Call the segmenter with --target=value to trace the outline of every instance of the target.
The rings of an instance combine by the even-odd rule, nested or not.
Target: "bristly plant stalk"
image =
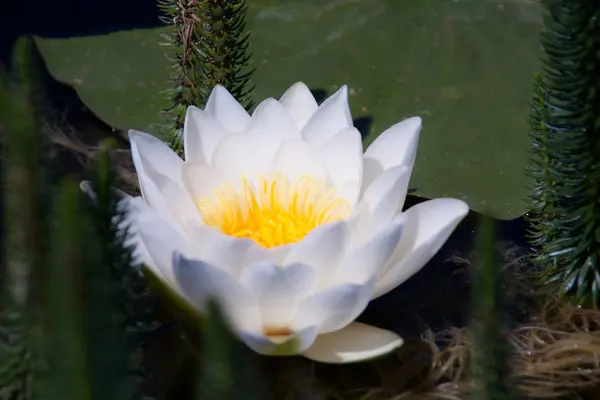
[[[533,260],[544,272],[542,281],[546,284],[559,284],[561,292],[577,304],[598,307],[600,298],[600,59],[600,4],[595,0],[545,0],[544,28],[541,33],[543,70],[536,82],[530,130],[533,145],[531,160],[528,170],[533,184],[530,200],[530,237],[533,248]]]
[[[203,109],[214,86],[218,84],[224,86],[248,111],[252,109],[254,104],[251,98],[253,87],[250,82],[254,70],[250,68],[251,56],[249,49],[249,34],[246,30],[245,20],[247,9],[246,0],[159,0],[159,5],[164,15],[160,18],[171,26],[171,32],[164,34],[167,46],[171,48],[169,58],[172,63],[172,75],[173,87],[166,92],[171,104],[165,111],[168,116],[168,122],[163,128],[163,134],[168,140],[172,149],[181,155],[183,151],[182,144],[182,131],[187,107],[194,105]]]
[[[36,55],[33,41],[27,37],[17,42],[13,56],[12,76],[0,76],[0,130],[2,137],[3,208],[2,212],[3,226],[0,308],[0,400],[27,400],[35,398],[35,383],[41,358],[39,350],[39,325],[41,310],[40,288],[45,279],[47,249],[46,240],[47,236],[48,182],[44,160],[47,156],[46,143],[40,133],[37,118],[37,99],[39,84],[36,78]]]
[[[495,232],[496,228],[492,219],[485,216],[479,228],[479,232],[476,242],[476,260],[473,267],[471,289],[471,330],[473,338],[472,374],[474,386],[471,398],[475,400],[505,400],[514,399],[514,390],[511,384],[511,374],[509,368],[509,362],[510,350],[507,335],[509,331],[509,317],[507,313],[507,302],[503,278],[495,249]]]
[[[234,400],[242,398],[248,400],[256,400],[269,398],[264,379],[260,375],[261,369],[259,356],[234,338],[216,301],[212,301],[208,303],[209,318],[205,319],[205,324],[202,328],[200,357],[197,361],[199,365],[194,398],[200,400]]]
[[[114,147],[109,141],[105,141],[95,159],[91,173],[90,187],[94,194],[94,198],[88,202],[92,222],[101,244],[100,260],[102,267],[106,269],[114,287],[118,288],[116,304],[120,312],[122,320],[121,328],[125,333],[127,341],[124,351],[128,354],[128,374],[135,378],[136,394],[129,400],[140,399],[148,399],[150,394],[146,392],[147,383],[153,379],[154,372],[145,359],[144,349],[147,345],[153,331],[159,328],[160,324],[155,318],[156,312],[155,296],[150,293],[146,282],[139,270],[133,267],[133,249],[127,240],[130,231],[127,220],[127,210],[121,201],[123,195],[115,191],[116,173],[112,166],[110,152]]]
[[[52,240],[52,251],[47,264],[48,276],[43,288],[45,299],[43,307],[43,342],[48,368],[41,381],[42,398],[49,400],[70,399],[88,400],[99,399],[131,400],[133,391],[133,377],[127,373],[127,354],[125,345],[122,316],[117,303],[119,286],[115,285],[105,264],[105,253],[103,239],[97,232],[93,224],[94,220],[84,206],[83,194],[75,182],[65,181],[56,200]]]

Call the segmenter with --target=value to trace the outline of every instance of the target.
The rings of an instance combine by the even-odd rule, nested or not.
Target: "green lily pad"
[[[256,99],[280,96],[294,81],[303,81],[311,87],[331,93],[343,84],[348,84],[353,117],[373,116],[373,122],[365,139],[365,146],[390,125],[408,116],[423,116],[424,126],[411,186],[417,188],[417,194],[427,197],[461,197],[475,210],[485,210],[500,218],[513,218],[525,212],[526,180],[523,174],[528,152],[527,122],[532,75],[538,68],[538,34],[540,26],[540,7],[535,0],[330,0],[252,0],[247,22],[253,33],[252,44],[255,66]],[[161,29],[119,32],[107,35],[69,39],[38,39],[40,47],[51,72],[58,80],[74,86],[84,103],[109,125],[122,129],[134,128],[156,133],[163,120],[160,111],[167,103],[159,91],[169,87],[169,64],[159,43]]]

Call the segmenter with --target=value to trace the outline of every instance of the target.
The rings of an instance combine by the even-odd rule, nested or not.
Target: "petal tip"
[[[299,82],[296,82],[289,87],[287,91],[310,91],[310,90],[307,85],[303,82],[301,81],[297,81]]]
[[[130,142],[148,141],[159,141],[159,139],[153,135],[148,133],[132,129],[128,131],[128,135]]]
[[[130,141],[136,140],[138,138],[142,137],[143,135],[142,136],[143,133],[136,130],[130,129],[128,132],[128,136]]]
[[[345,83],[344,85],[342,85],[338,91],[339,95],[347,99],[348,95],[348,87]]]
[[[455,198],[442,198],[438,200],[442,200],[447,204],[443,205],[449,210],[452,210],[454,214],[458,217],[463,218],[471,211],[468,205],[465,201]]]
[[[386,355],[396,350],[404,344],[403,339],[395,333],[391,331],[382,329],[358,322],[354,322],[341,330],[317,337],[315,344],[302,354],[308,358],[319,362],[335,364],[339,364],[359,362],[370,360]]]
[[[197,107],[193,105],[191,105],[187,107],[186,111],[185,120],[187,121],[189,115],[193,113],[202,112],[202,110]]]

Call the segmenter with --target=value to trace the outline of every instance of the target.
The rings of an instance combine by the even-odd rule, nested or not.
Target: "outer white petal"
[[[335,135],[327,142],[319,153],[320,158],[328,173],[328,175],[337,189],[337,194],[347,199],[354,206],[359,196],[362,179],[363,167],[363,153],[362,139],[359,131],[354,126],[343,130]]]
[[[392,332],[361,323],[354,322],[342,329],[334,332],[318,336],[314,344],[302,355],[317,362],[330,363],[348,363],[366,360],[381,356],[391,352],[403,344],[402,338]]]
[[[386,171],[375,180],[366,190],[359,206],[364,210],[364,217],[360,222],[356,230],[357,235],[355,239],[355,243],[360,243],[369,238],[375,233],[379,231],[387,224],[401,211],[404,204],[409,182],[410,170],[402,164]]]
[[[297,82],[288,89],[282,96],[279,101],[286,110],[300,131],[304,128],[305,125],[316,111],[318,109],[318,105],[308,87],[303,82]]]
[[[187,107],[187,109],[184,123],[183,134],[185,157],[186,162],[206,163],[210,163],[215,149],[220,140],[224,138],[227,134],[224,127],[212,116],[194,106]]]
[[[208,100],[204,111],[217,119],[224,128],[230,133],[241,133],[245,131],[246,127],[250,120],[250,116],[244,108],[222,85],[216,85],[213,90]]]
[[[296,313],[293,318],[293,328],[302,328],[306,326],[319,326],[319,333],[322,334],[332,332],[342,328],[355,320],[366,307],[374,289],[375,279],[372,279],[364,284],[345,284],[337,285],[311,295],[301,302]]]
[[[252,239],[242,238],[226,235],[211,227],[205,226],[196,226],[191,233],[191,241],[198,244],[199,257],[204,261],[224,270],[234,277],[239,278],[244,267],[262,260],[271,260],[268,250],[262,247]]]
[[[181,235],[167,223],[152,212],[141,212],[133,218],[132,228],[144,247],[139,250],[143,253],[144,262],[158,277],[163,279],[175,292],[180,292],[179,288],[176,282],[173,267],[172,257],[174,252],[181,252],[187,254],[193,254],[193,250],[185,237]]]
[[[273,161],[272,146],[273,142],[266,136],[253,136],[245,134],[231,135],[223,139],[216,148],[213,158],[213,166],[224,178],[234,184],[238,184],[242,176],[251,178],[268,173]]]
[[[290,335],[279,337],[268,337],[262,334],[258,334],[254,332],[242,331],[238,332],[240,339],[253,350],[259,354],[268,355],[274,355],[287,356],[296,355],[305,351],[312,345],[318,333],[317,327],[311,326],[299,330]]]
[[[378,276],[385,266],[394,252],[399,242],[404,225],[402,222],[395,222],[385,228],[365,244],[346,254],[340,263],[335,272],[332,283],[351,283],[360,284],[366,282],[374,276]]]
[[[198,222],[199,216],[193,203],[183,185],[181,174],[181,169],[183,162],[167,145],[151,135],[131,130],[129,134],[131,144],[132,156],[138,177],[142,194],[148,205],[182,232],[183,226],[189,223]]]
[[[461,200],[449,198],[441,198],[427,201],[416,205],[405,212],[407,219],[405,229],[395,253],[392,257],[388,268],[382,276],[377,284],[373,298],[379,297],[393,289],[409,278],[424,266],[440,249],[460,222],[470,212],[467,204]]]
[[[314,229],[310,232],[300,241],[292,245],[284,263],[285,264],[301,263],[312,266],[318,273],[318,285],[321,287],[328,286],[337,265],[343,254],[345,253],[348,239],[348,227],[346,221],[340,221],[323,225]]]
[[[303,175],[309,175],[317,179],[325,181],[327,177],[327,173],[320,160],[304,140],[291,140],[282,144],[277,153],[274,161],[271,167],[271,172],[276,173],[281,173],[287,177],[291,183]]]
[[[249,290],[257,300],[261,311],[263,327],[266,329],[288,327],[294,310],[303,299],[314,290],[316,279],[316,272],[314,268],[303,264],[293,264],[282,268],[269,261],[261,261],[245,267],[242,272],[241,281]]]
[[[412,117],[398,123],[389,128],[378,136],[372,144],[366,150],[364,156],[364,167],[363,188],[367,187],[384,171],[398,165],[405,165],[411,172],[414,165],[417,149],[419,135],[421,130],[422,122],[421,117]]]
[[[135,222],[136,218],[139,218],[141,213],[146,213],[143,218],[160,220],[157,214],[151,211],[141,196],[132,197],[126,194],[120,204],[126,210],[127,214],[126,218],[121,222],[120,229],[127,229],[128,235],[124,243],[127,246],[131,246],[132,250],[132,266],[136,267],[142,264],[150,262],[150,254],[136,229]]]
[[[332,138],[337,133],[346,128],[352,127],[353,123],[348,102],[347,86],[344,85],[334,94],[324,101],[303,128],[302,134],[306,141],[314,148],[320,148]]]
[[[276,99],[269,98],[262,101],[255,110],[247,127],[247,131],[258,130],[266,131],[271,136],[275,139],[280,138],[301,138],[300,131],[284,107]]]
[[[129,136],[134,163],[141,155],[148,160],[148,166],[168,176],[178,177],[183,160],[162,141],[150,134],[134,130],[129,130]],[[136,163],[136,170],[138,166]]]
[[[176,280],[183,293],[201,313],[205,310],[207,300],[212,297],[218,304],[233,330],[237,332],[243,330],[257,333],[261,332],[261,319],[258,303],[249,291],[234,278],[224,270],[202,261],[187,258],[176,252],[173,256],[174,271]]]

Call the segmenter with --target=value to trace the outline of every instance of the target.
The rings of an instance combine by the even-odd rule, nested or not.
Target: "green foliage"
[[[153,326],[147,293],[139,272],[131,268],[131,251],[124,244],[127,231],[124,227],[125,211],[119,205],[118,196],[112,188],[115,178],[106,149],[100,153],[93,168],[92,185],[97,192],[95,204],[91,207],[81,199],[82,193],[75,183],[65,182],[56,198],[48,174],[51,164],[49,147],[40,129],[35,51],[32,40],[24,39],[16,45],[14,76],[0,83],[0,112],[3,158],[3,250],[2,287],[0,309],[0,400],[77,399],[105,398],[126,400],[147,398],[140,389],[140,378],[146,378],[146,372],[141,367],[142,338]],[[49,221],[49,215],[54,215],[52,227]]]
[[[532,210],[529,216],[531,242],[534,248],[534,261],[545,271],[544,278],[545,283],[555,282],[561,285],[561,293],[570,295],[575,303],[598,306],[600,293],[600,127],[600,56],[600,5],[595,1],[545,0],[544,28],[541,36],[543,52],[543,72],[536,80],[532,114],[530,122],[530,134],[533,144],[529,174],[534,179],[530,203]]]
[[[57,199],[52,239],[52,253],[44,292],[46,296],[43,308],[43,346],[49,369],[41,382],[41,399],[104,399],[127,400],[131,398],[132,390],[131,379],[126,372],[127,356],[123,340],[122,319],[117,306],[116,287],[112,284],[109,271],[104,263],[102,238],[97,234],[83,205],[83,195],[76,183],[65,181]]]
[[[90,184],[94,194],[94,199],[89,204],[88,210],[91,214],[91,220],[101,243],[101,250],[98,256],[101,263],[102,268],[107,269],[113,285],[118,288],[118,295],[117,306],[124,320],[122,327],[127,335],[127,345],[125,350],[129,357],[128,364],[130,373],[137,377],[137,384],[138,390],[136,396],[142,397],[144,383],[152,377],[152,372],[144,361],[144,348],[152,332],[160,326],[159,322],[155,320],[156,305],[155,298],[149,291],[148,286],[143,276],[138,269],[132,268],[133,259],[131,246],[125,244],[130,231],[127,222],[126,209],[121,202],[122,198],[113,187],[117,175],[111,165],[110,150],[110,143],[105,142],[103,150],[97,156],[92,170]]]
[[[0,313],[0,399],[5,400],[28,400],[33,398],[33,382],[36,365],[36,357],[28,345],[27,341],[29,337],[23,309],[5,299],[4,299]]]
[[[509,385],[510,374],[509,367],[509,343],[506,336],[509,330],[506,309],[506,299],[504,295],[503,281],[495,250],[495,227],[492,218],[485,218],[480,227],[480,232],[477,239],[476,259],[472,275],[472,285],[471,304],[472,308],[471,323],[471,329],[473,336],[473,350],[472,371],[474,382],[474,391],[471,396],[475,400],[506,400],[513,399]]]
[[[228,89],[237,100],[249,110],[254,106],[250,96],[251,89],[249,84],[253,71],[248,69],[251,57],[248,51],[249,41],[249,34],[245,32],[245,17],[247,9],[245,0],[160,0],[159,4],[165,15],[164,22],[172,25],[172,31],[163,35],[168,45],[177,48],[176,54],[171,58],[173,72],[172,76],[173,88],[167,92],[172,104],[166,111],[170,118],[170,122],[165,128],[166,136],[170,138],[171,147],[180,154],[183,152],[181,136],[186,110],[191,104],[202,108],[206,103],[213,87],[218,84]]]
[[[200,383],[196,390],[196,400],[235,400],[239,399],[256,400],[267,398],[260,375],[260,359],[258,355],[252,352],[243,344],[233,337],[219,308],[215,302],[210,302],[209,307],[209,317],[202,328],[201,351],[199,358],[199,375],[196,381]]]
[[[0,302],[0,400],[30,400],[34,394],[32,383],[37,372],[40,356],[34,345],[36,332],[35,327],[40,315],[40,290],[45,278],[47,247],[46,243],[48,188],[44,164],[46,144],[40,134],[36,116],[36,107],[37,84],[35,72],[34,47],[30,39],[22,39],[15,45],[13,75],[0,77],[0,130],[2,134],[3,209],[2,213],[3,221],[2,276],[0,280],[3,284]]]

